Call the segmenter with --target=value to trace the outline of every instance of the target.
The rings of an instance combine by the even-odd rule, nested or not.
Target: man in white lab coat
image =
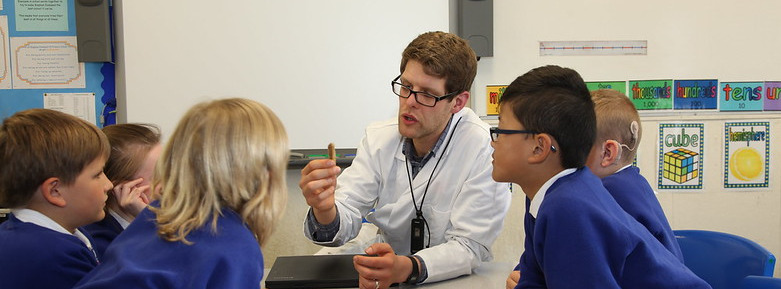
[[[312,160],[302,171],[300,186],[310,208],[304,226],[304,234],[318,245],[341,246],[358,235],[364,217],[378,228],[374,244],[365,249],[365,253],[372,256],[355,256],[354,263],[360,276],[360,288],[387,288],[393,283],[418,283],[439,281],[471,273],[480,263],[492,260],[491,247],[501,230],[510,202],[509,185],[492,181],[491,153],[489,128],[470,108],[464,108],[470,96],[469,91],[476,73],[477,56],[464,40],[453,34],[441,32],[429,32],[420,35],[404,50],[400,68],[401,74],[391,82],[392,91],[399,100],[398,118],[372,124],[366,130],[351,166],[342,173],[333,160]]]

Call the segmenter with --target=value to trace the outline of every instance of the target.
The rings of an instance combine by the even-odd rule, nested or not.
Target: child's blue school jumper
[[[525,230],[525,248],[520,261],[521,278],[516,288],[597,288],[601,289],[618,288],[668,289],[681,288],[691,289],[710,288],[708,284],[686,268],[680,260],[664,247],[639,223],[620,207],[603,186],[601,180],[584,167],[555,181],[547,191],[535,219],[528,211],[528,201],[524,224]]]
[[[260,288],[263,271],[263,257],[259,246],[253,234],[236,213],[224,208],[222,216],[218,217],[217,234],[212,231],[210,221],[200,228],[189,233],[185,239],[193,243],[189,245],[179,242],[172,242],[164,240],[157,234],[156,215],[147,207],[136,218],[109,246],[99,266],[84,278],[75,288],[81,289],[94,288],[171,288]],[[151,206],[159,206],[155,201]]]
[[[683,263],[683,256],[679,245],[674,235],[662,208],[651,187],[642,175],[640,175],[638,167],[630,166],[602,179],[603,185],[621,207],[631,216],[646,228],[658,241],[678,258]]]
[[[111,242],[124,230],[118,221],[110,214],[108,212],[103,220],[84,226],[83,229],[89,233],[94,241],[92,244],[94,249],[100,258],[103,256],[106,249]]]
[[[0,224],[0,287],[5,288],[53,289],[62,288],[70,289],[83,277],[97,265],[96,255],[77,237],[46,228],[32,223],[22,222],[11,213],[8,220]]]

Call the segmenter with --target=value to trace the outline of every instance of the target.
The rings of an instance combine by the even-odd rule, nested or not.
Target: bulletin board
[[[107,63],[78,62],[78,54],[76,44],[76,20],[73,0],[1,0],[0,5],[0,53],[0,112],[0,120],[8,117],[19,111],[32,108],[48,108],[74,114],[101,127],[115,122],[114,64]]]

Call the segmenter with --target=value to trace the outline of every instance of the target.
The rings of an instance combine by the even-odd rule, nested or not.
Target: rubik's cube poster
[[[658,189],[702,189],[703,177],[703,168],[702,164],[704,148],[704,123],[680,123],[664,124],[659,125],[659,154]]]
[[[724,127],[725,133],[724,158],[724,188],[768,188],[769,172],[770,144],[770,122],[727,122]]]

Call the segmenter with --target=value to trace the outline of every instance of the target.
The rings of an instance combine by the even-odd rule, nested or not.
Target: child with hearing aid
[[[516,182],[527,196],[527,211],[524,218],[525,242],[519,264],[520,278],[516,288],[699,288],[711,288],[708,284],[697,276],[650,234],[646,228],[624,211],[605,188],[600,179],[584,165],[594,143],[597,130],[594,104],[583,80],[574,70],[557,66],[544,66],[533,69],[515,80],[507,87],[500,101],[498,128],[491,128],[493,155],[493,177],[497,182]]]
[[[61,112],[44,109],[29,109],[15,114],[5,119],[0,128],[0,207],[13,208],[9,219],[0,225],[0,282],[3,288],[71,288],[98,264],[98,257],[92,247],[93,242],[89,235],[78,228],[103,218],[107,191],[113,187],[102,171],[109,155],[110,147],[105,135],[96,126],[78,118]]]
[[[285,205],[287,198],[285,176],[289,152],[287,135],[281,122],[269,108],[253,100],[234,98],[201,103],[190,109],[180,121],[167,143],[156,166],[151,185],[160,199],[151,202],[119,236],[108,247],[102,259],[103,263],[85,277],[75,288],[259,288],[264,270],[261,246],[268,238]]]
[[[683,263],[683,255],[661,206],[652,188],[633,163],[642,134],[639,115],[632,101],[623,94],[615,90],[607,89],[603,89],[590,92],[595,105],[595,111],[597,122],[597,132],[596,141],[590,153],[586,164],[594,174],[601,178],[604,186],[623,209],[639,222],[667,249]]]

